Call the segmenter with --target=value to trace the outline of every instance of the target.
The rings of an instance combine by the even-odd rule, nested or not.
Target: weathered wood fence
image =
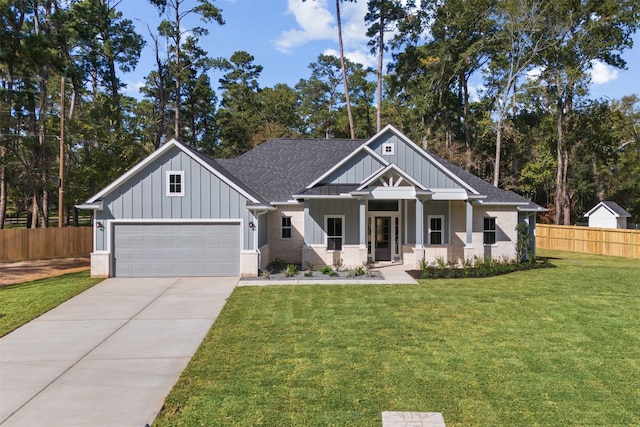
[[[577,252],[636,258],[640,258],[640,230],[594,228],[579,226],[562,226],[543,224],[536,224],[536,247],[541,248]]]
[[[92,232],[92,227],[65,227],[60,228],[18,229],[6,229],[0,230],[0,261],[6,261],[63,257],[89,256],[93,249]]]

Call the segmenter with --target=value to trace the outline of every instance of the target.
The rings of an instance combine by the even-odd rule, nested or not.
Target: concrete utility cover
[[[437,412],[393,412],[387,411],[382,413],[382,423],[383,427],[446,427],[442,414]]]

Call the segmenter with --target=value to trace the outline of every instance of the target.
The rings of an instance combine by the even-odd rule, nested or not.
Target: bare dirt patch
[[[77,257],[73,258],[66,258],[39,260],[28,260],[16,262],[4,262],[0,263],[0,286],[27,282],[70,273],[87,270],[90,268],[90,261],[89,257]]]

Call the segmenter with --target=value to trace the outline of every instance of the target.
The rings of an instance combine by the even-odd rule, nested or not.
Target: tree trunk
[[[45,119],[47,112],[48,86],[47,82],[48,72],[48,67],[45,66],[40,77],[40,92],[39,113],[40,123],[38,127],[39,155],[39,167],[42,169],[40,174],[42,186],[42,196],[40,209],[41,219],[41,226],[45,229],[48,225],[48,197],[46,188],[48,180],[46,133]]]
[[[36,229],[38,225],[39,212],[37,200],[38,196],[37,192],[34,192],[33,194],[31,210],[30,225],[28,226],[32,229]]]
[[[554,223],[560,226],[562,218],[562,208],[565,189],[564,191],[563,169],[564,171],[563,162],[563,108],[562,103],[558,103],[557,110],[557,138],[556,151],[557,159],[556,182],[556,191],[554,199],[554,208],[555,212]]]
[[[564,155],[564,168],[562,172],[562,177],[564,193],[562,196],[562,215],[564,220],[563,223],[565,225],[571,225],[571,193],[569,190],[569,151],[565,148]]]
[[[155,149],[159,149],[166,132],[166,108],[165,79],[164,66],[160,57],[158,37],[155,36],[149,31],[154,42],[156,67],[157,67],[157,86],[158,90],[157,101],[157,116],[158,123],[155,132],[153,144]]]
[[[175,52],[175,70],[174,74],[175,82],[175,109],[174,136],[176,140],[180,140],[180,124],[181,94],[180,62],[180,32],[181,30],[180,25],[179,0],[175,4],[176,29]]]
[[[464,123],[465,141],[466,157],[466,161],[465,170],[470,171],[472,162],[472,158],[471,135],[470,126],[468,117],[469,111],[469,102],[468,81],[464,72],[460,72],[460,83],[462,88],[463,94],[463,117]]]
[[[382,81],[383,63],[384,41],[384,15],[381,11],[380,16],[379,43],[378,71],[377,78],[377,100],[376,123],[376,131],[380,132],[381,128],[382,92]]]
[[[5,217],[6,219],[7,199],[6,163],[6,153],[5,140],[3,136],[2,141],[2,145],[0,145],[0,229],[4,229]],[[7,105],[9,110],[11,110],[13,106],[13,73],[12,71],[13,67],[12,64],[9,68],[9,74],[7,78]],[[11,112],[8,113],[9,118],[7,121],[6,127],[3,131],[7,136],[10,132],[11,124]]]
[[[7,193],[6,170],[5,161],[6,153],[6,149],[3,144],[0,148],[0,229],[4,228],[5,219],[6,215],[7,199]]]
[[[502,124],[502,112],[499,112],[498,117],[496,136],[496,147],[494,165],[494,170],[493,185],[497,187],[499,185],[500,171],[501,154]]]
[[[350,130],[350,135],[351,139],[355,139],[355,134],[354,123],[351,109],[347,77],[345,63],[344,58],[343,45],[341,23],[340,9],[339,6],[340,0],[336,0],[336,8],[337,18],[338,32],[339,44],[341,67],[345,93],[345,98],[349,124]]]

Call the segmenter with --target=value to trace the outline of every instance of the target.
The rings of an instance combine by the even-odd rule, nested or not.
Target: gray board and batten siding
[[[339,215],[344,216],[343,231],[344,229],[344,239],[343,243],[346,245],[357,245],[359,242],[359,200],[349,199],[312,199],[305,201],[304,218],[304,229],[305,243],[312,245],[321,245],[326,244],[325,239],[325,217],[328,215]]]
[[[322,184],[356,184],[360,183],[378,171],[385,167],[380,161],[372,156],[367,152],[362,149],[337,170],[330,174],[326,179],[322,180]]]
[[[228,219],[236,223],[241,222],[242,250],[254,250],[254,231],[248,228],[247,224],[256,220],[253,214],[246,208],[247,199],[240,193],[177,147],[172,147],[103,197],[103,210],[96,211],[96,221],[104,223],[113,220],[130,222],[172,222],[193,220],[217,222]],[[184,171],[184,196],[166,196],[166,171]],[[96,251],[108,251],[107,233],[111,228],[105,226],[103,230],[98,229],[96,235]]]
[[[378,138],[373,140],[369,145],[370,148],[387,161],[396,165],[402,170],[426,188],[429,189],[455,189],[462,188],[460,184],[453,179],[438,166],[426,158],[419,148],[415,144],[407,142],[396,135],[392,131],[387,131]],[[387,143],[393,144],[394,148],[392,156],[383,152],[383,146]]]

